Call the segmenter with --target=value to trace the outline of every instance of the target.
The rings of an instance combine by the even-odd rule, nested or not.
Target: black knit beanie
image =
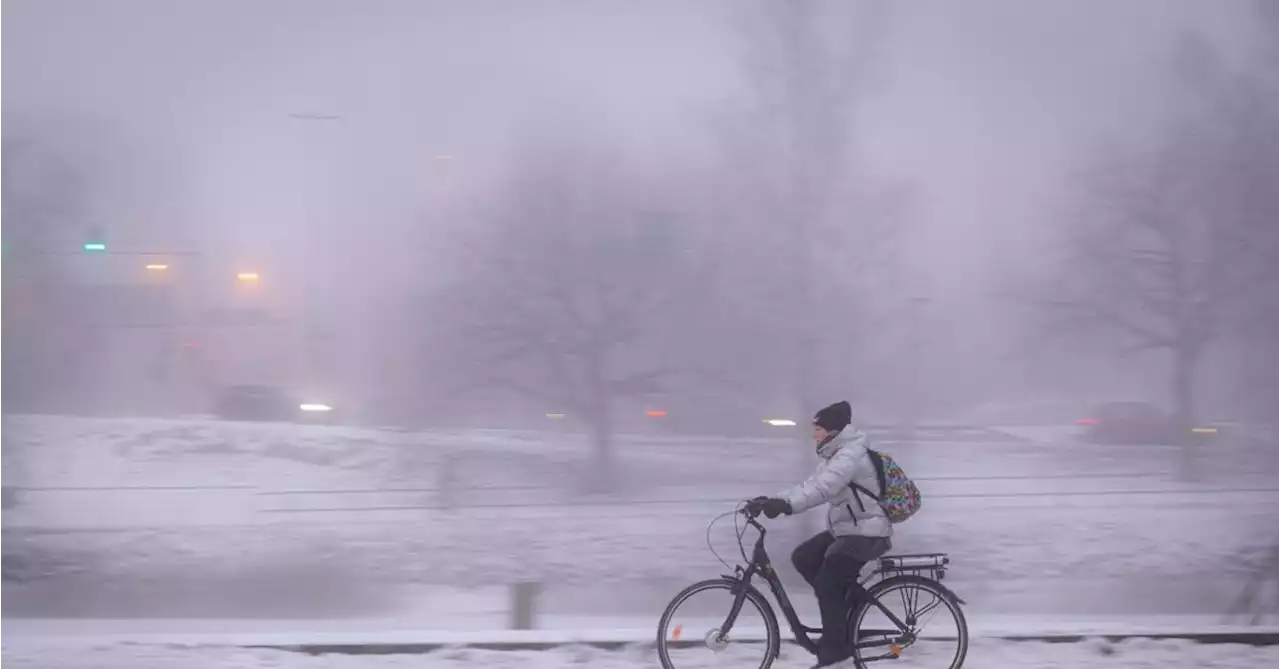
[[[814,423],[829,432],[839,432],[851,423],[851,407],[847,401],[841,401],[824,408],[817,412],[814,418]]]

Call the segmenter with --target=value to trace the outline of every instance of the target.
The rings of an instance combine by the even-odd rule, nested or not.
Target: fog
[[[575,494],[662,498],[662,485],[686,485],[659,456],[683,439],[772,444],[780,470],[704,474],[727,498],[793,482],[812,466],[806,427],[817,408],[847,398],[857,424],[881,430],[925,476],[1002,470],[1018,476],[1094,476],[1111,468],[1209,484],[1243,466],[1275,490],[1276,322],[1276,13],[1267,3],[1194,1],[890,3],[572,2],[9,0],[3,12],[5,488],[141,485],[180,474],[152,468],[152,457],[190,464],[226,443],[223,485],[381,489],[396,475],[454,481],[464,490],[493,483],[487,468],[551,468],[546,503],[589,504]],[[1077,444],[1075,422],[1118,400],[1151,404],[1174,429],[1159,451],[1121,454]],[[1081,463],[998,445],[967,465],[929,455],[929,426],[1013,426],[1057,429],[1014,436],[1041,449],[1081,449]],[[85,525],[62,506],[226,508],[222,498],[55,501],[30,491],[23,523]],[[314,468],[252,474],[262,449],[323,449],[334,467],[359,470],[356,443],[375,444],[367,479],[332,479],[312,457],[267,454]],[[1234,464],[1218,472],[1189,429],[1217,430]],[[1234,526],[1265,550],[1275,507]],[[245,399],[243,386],[266,386],[279,401]],[[450,522],[430,516],[431,528],[466,544]],[[120,475],[93,444],[114,444]],[[768,427],[765,418],[797,421],[793,430]],[[297,413],[296,404],[324,404],[331,411]],[[521,578],[560,579],[552,566]],[[109,568],[103,582],[130,581]]]
[[[60,160],[78,175],[80,209],[59,222],[59,239],[76,240],[96,226],[118,246],[198,255],[171,262],[171,280],[203,293],[197,312],[231,300],[237,268],[250,267],[265,275],[260,290],[269,309],[321,329],[342,321],[321,380],[302,370],[244,370],[218,378],[221,383],[264,381],[343,388],[353,404],[385,404],[372,395],[392,380],[359,373],[384,366],[374,353],[387,329],[410,341],[426,323],[452,319],[427,293],[451,278],[441,266],[456,232],[474,226],[480,204],[502,199],[516,146],[533,140],[570,150],[603,148],[689,187],[687,208],[704,209],[725,249],[752,233],[744,218],[758,214],[760,203],[743,200],[741,183],[757,168],[726,152],[726,121],[756,110],[742,12],[716,3],[514,7],[481,4],[271,5],[140,3],[108,6],[14,2],[7,10],[5,115],[11,141],[31,137],[47,160]],[[1251,8],[1136,2],[1104,10],[1056,4],[1030,10],[1019,3],[921,5],[866,13],[865,24],[830,39],[866,37],[866,62],[841,123],[848,127],[848,162],[833,179],[842,198],[868,182],[893,180],[911,192],[892,222],[891,262],[880,272],[896,296],[927,297],[929,320],[947,326],[926,342],[928,386],[948,387],[942,410],[1025,392],[1054,395],[1068,388],[1071,401],[1133,398],[1166,401],[1159,362],[1102,350],[1025,375],[1028,356],[994,296],[1021,278],[1010,273],[1017,260],[1045,256],[1053,227],[1070,225],[1071,176],[1105,143],[1157,136],[1175,115],[1174,47],[1192,29],[1227,61],[1247,60],[1258,35]],[[153,380],[127,378],[153,351],[135,348],[94,354],[109,374],[81,365],[74,384],[96,389],[77,409],[157,411]],[[408,342],[397,342],[394,365],[422,371],[397,383],[395,395],[428,394],[443,380]],[[139,280],[136,258],[112,258],[109,281]],[[851,238],[848,256],[879,242],[879,232]],[[269,343],[273,357],[300,344],[293,332]],[[108,264],[99,258],[69,257],[68,265]],[[266,333],[236,334],[262,347]]]

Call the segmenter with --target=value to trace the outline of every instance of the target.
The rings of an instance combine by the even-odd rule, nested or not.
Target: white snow
[[[160,576],[196,575],[213,583],[265,573],[276,579],[307,568],[326,575],[326,583],[433,586],[418,599],[431,609],[450,599],[450,588],[489,587],[494,617],[505,612],[505,583],[530,579],[561,588],[609,588],[612,598],[592,597],[591,605],[617,604],[630,610],[584,609],[585,615],[656,615],[681,586],[725,571],[705,549],[705,524],[735,501],[794,483],[797,444],[784,439],[741,440],[631,435],[619,440],[620,460],[636,489],[605,496],[584,496],[573,488],[589,448],[581,437],[523,431],[442,430],[412,433],[367,429],[164,420],[5,416],[5,481],[47,490],[24,490],[20,507],[4,512],[6,553],[32,556],[16,569],[35,575],[120,584],[155,583]],[[890,450],[925,490],[925,509],[895,536],[894,552],[945,551],[954,559],[947,583],[978,607],[1014,596],[1043,605],[1038,614],[1124,589],[1118,599],[1156,613],[1191,599],[1217,614],[1239,595],[1252,561],[1276,542],[1276,451],[1224,445],[1206,455],[1207,481],[1195,485],[1177,481],[1178,449],[1102,447],[1076,443],[1000,442],[895,446]],[[792,518],[772,523],[769,548],[781,571],[788,571],[787,551],[803,521]],[[736,562],[731,524],[725,522],[711,534],[718,552]],[[457,489],[444,495],[436,488],[451,479]],[[796,590],[792,597],[806,606],[808,594]],[[1134,583],[1149,584],[1134,597]]]
[[[158,563],[210,574],[298,555],[310,562],[415,582],[484,585],[495,578],[582,582],[605,578],[676,578],[721,569],[705,548],[705,528],[712,517],[733,507],[730,494],[720,502],[675,501],[647,504],[518,505],[441,510],[429,507],[287,513],[262,511],[253,498],[231,501],[221,492],[182,505],[177,494],[134,495],[129,502],[80,498],[75,508],[60,499],[50,511],[34,496],[28,509],[5,513],[5,539],[16,547],[27,544],[67,555],[92,553],[104,576],[125,578],[152,573]],[[954,578],[997,581],[1136,575],[1225,573],[1245,571],[1248,551],[1275,543],[1276,492],[1185,493],[1120,494],[1085,497],[981,497],[926,500],[926,509],[894,539],[896,552],[943,551],[952,554]],[[730,522],[714,527],[713,542],[722,555],[737,555]],[[125,531],[57,532],[59,526],[89,529],[137,528]],[[157,522],[147,514],[182,516],[184,524]],[[785,563],[788,547],[770,543],[776,561]],[[776,531],[797,526],[794,518],[770,524]],[[29,534],[12,531],[23,526],[39,528]],[[750,495],[751,488],[743,486],[737,499]]]
[[[279,646],[316,645],[411,644],[428,645],[620,643],[648,642],[654,638],[658,617],[547,616],[536,630],[502,630],[503,619],[470,609],[464,602],[457,610],[440,610],[434,618],[337,620],[61,619],[5,619],[5,639],[49,645],[109,645],[113,644]],[[1083,616],[1067,617],[974,615],[971,611],[967,621],[971,639],[985,638],[1058,636],[1063,637],[1115,635],[1170,636],[1200,634],[1276,633],[1274,617],[1266,626],[1226,625],[1210,616]],[[689,629],[718,625],[721,616],[714,618],[678,618],[678,622]],[[734,628],[740,638],[747,628]],[[783,621],[784,638],[791,634]],[[452,624],[441,622],[445,618],[455,618]],[[933,634],[948,633],[937,627]]]
[[[7,669],[459,669],[464,668],[507,669],[547,669],[589,667],[596,669],[650,669],[658,665],[654,648],[638,645],[619,650],[605,650],[579,645],[541,651],[510,651],[452,648],[421,654],[381,655],[309,655],[286,651],[219,646],[116,644],[54,645],[5,637],[3,663]],[[977,639],[971,644],[965,665],[967,669],[1248,669],[1275,667],[1280,659],[1278,648],[1136,639],[1113,643],[1098,639],[1072,643],[1012,642]],[[719,656],[703,651],[689,657],[698,661],[688,667],[754,666],[752,648],[731,647]],[[814,658],[802,650],[786,645],[781,658],[772,666],[783,669],[809,668]],[[904,654],[893,667],[941,667],[924,655]]]

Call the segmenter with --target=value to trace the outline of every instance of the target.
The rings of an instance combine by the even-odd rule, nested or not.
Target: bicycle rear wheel
[[[735,615],[732,611],[736,597],[734,590],[740,586],[730,579],[713,579],[691,585],[675,596],[660,618],[657,634],[658,655],[663,669],[689,669],[693,667],[717,666],[768,669],[780,651],[780,635],[776,618],[767,602],[758,591],[748,586],[740,609]],[[722,628],[732,615],[732,620],[726,635],[721,634]]]
[[[891,665],[895,667],[942,669],[960,669],[967,655],[968,643],[967,623],[958,599],[937,581],[919,576],[901,575],[882,580],[869,590],[870,596],[879,601],[906,629],[902,629],[883,611],[869,603],[862,606],[850,620],[849,636],[855,646],[854,663],[860,669],[866,669],[872,662],[889,659],[895,660]]]

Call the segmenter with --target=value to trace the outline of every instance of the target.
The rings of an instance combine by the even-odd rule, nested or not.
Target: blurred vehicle
[[[215,412],[219,418],[226,420],[320,423],[327,424],[334,421],[334,407],[322,402],[300,399],[282,388],[274,386],[245,384],[226,388],[218,397]]]
[[[953,417],[952,422],[964,425],[1005,426],[1072,426],[1079,417],[1081,409],[1080,403],[1060,400],[1030,400],[1024,401],[988,402],[966,410]]]
[[[1175,419],[1156,406],[1143,402],[1127,401],[1123,402],[1109,402],[1096,406],[1088,416],[1077,419],[1076,423],[1085,427],[1084,437],[1088,442],[1104,444],[1177,444],[1182,441]],[[1218,431],[1211,427],[1194,427],[1190,429],[1193,438],[1204,441]]]

